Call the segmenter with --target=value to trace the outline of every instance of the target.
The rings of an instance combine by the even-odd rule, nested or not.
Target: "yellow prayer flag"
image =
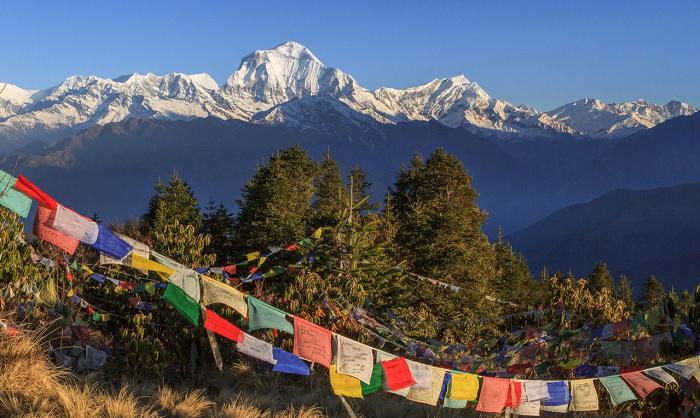
[[[88,274],[90,274],[90,275],[94,273],[92,270],[85,265],[81,265],[82,270]]]
[[[323,228],[319,227],[320,228],[316,229],[312,235],[312,238],[316,239],[320,239],[322,234]]]
[[[479,381],[477,375],[466,373],[452,373],[451,390],[448,396],[451,400],[455,400],[476,401],[479,389]]]
[[[263,256],[261,256],[258,263],[258,267],[259,267],[266,261],[267,257]]]
[[[130,256],[130,260],[129,265],[137,269],[153,271],[159,273],[163,273],[166,279],[171,275],[175,273],[175,270],[155,261],[144,258],[137,254],[133,253]]]
[[[72,297],[75,294],[72,288],[70,288],[67,292],[66,296],[68,297]]]
[[[246,257],[247,261],[249,262],[257,259],[260,258],[260,252],[258,251],[247,254]]]
[[[330,371],[330,379],[332,388],[334,393],[339,396],[345,396],[358,398],[362,398],[362,390],[360,380],[352,376],[340,374],[337,373],[336,366],[335,364],[331,364],[329,369]]]

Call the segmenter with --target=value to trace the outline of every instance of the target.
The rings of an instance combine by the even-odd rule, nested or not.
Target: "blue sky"
[[[598,97],[608,102],[644,98],[661,104],[673,98],[700,105],[700,2],[696,1],[410,1],[317,1],[259,2],[105,1],[4,2],[0,11],[0,79],[27,88],[45,88],[56,84],[69,75],[78,74],[111,77],[129,73],[208,72],[221,84],[236,69],[242,57],[256,49],[266,49],[291,39],[306,45],[325,63],[354,75],[361,85],[371,89],[382,86],[405,87],[424,83],[434,78],[463,74],[482,85],[491,95],[517,104],[526,103],[544,111],[583,97]]]

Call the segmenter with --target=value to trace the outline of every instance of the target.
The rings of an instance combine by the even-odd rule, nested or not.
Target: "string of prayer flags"
[[[394,391],[399,391],[410,387],[415,384],[415,380],[413,378],[405,358],[403,357],[399,357],[385,361],[380,361],[383,368],[384,379],[384,383],[387,389]]]
[[[524,399],[528,402],[538,402],[544,400],[548,400],[550,397],[547,384],[545,381],[533,380],[528,380],[523,382]]]
[[[132,252],[133,248],[130,244],[106,227],[102,225],[97,225],[98,229],[98,233],[96,241],[90,245],[92,248],[112,258],[120,260],[125,258]]]
[[[199,326],[200,320],[200,307],[198,303],[177,286],[169,284],[164,292],[163,297],[171,306],[195,326]]]
[[[336,364],[338,373],[352,376],[369,385],[371,379],[374,365],[373,352],[372,348],[363,344],[347,338],[340,335],[336,335]]]
[[[258,329],[265,329],[269,328],[287,332],[291,334],[295,334],[296,322],[294,326],[286,319],[287,315],[284,311],[282,311],[251,296],[247,296],[248,330],[251,331]]]
[[[308,376],[310,373],[310,368],[303,360],[291,353],[289,353],[276,347],[273,347],[273,358],[277,361],[273,368],[273,371],[278,372],[301,375]]]
[[[132,247],[132,254],[136,254],[143,258],[148,259],[150,254],[150,249],[148,245],[121,234],[115,233],[118,237]],[[103,253],[100,253],[99,264],[102,265],[116,264],[120,265],[124,265],[129,260],[125,257],[119,259],[113,258]]]
[[[55,211],[58,205],[55,199],[44,192],[22,175],[20,175],[15,181],[14,188],[37,202],[42,206],[51,210]]]
[[[207,309],[205,311],[205,317],[204,328],[231,340],[237,342],[242,341],[243,337],[242,331],[237,327],[211,310]]]
[[[79,243],[77,239],[72,238],[52,228],[53,219],[55,212],[49,208],[42,206],[38,206],[33,231],[38,238],[50,243],[71,255],[75,252]]]
[[[509,392],[509,380],[506,379],[484,376],[482,378],[482,385],[476,410],[482,412],[501,413],[506,406]]]
[[[633,401],[637,399],[633,392],[619,375],[600,377],[599,379],[601,383],[606,389],[611,397],[612,405],[615,406],[628,401]]]
[[[643,373],[657,380],[662,382],[666,385],[673,383],[678,384],[674,377],[662,369],[662,367],[655,367],[648,369],[644,370]]]
[[[95,243],[99,232],[98,225],[91,220],[59,204],[54,214],[52,228],[72,238],[89,245]]]
[[[430,386],[426,387],[418,388],[417,385],[412,386],[407,396],[408,399],[417,402],[435,406],[438,402],[445,377],[447,371],[444,369],[425,365],[428,367]]]
[[[627,383],[627,384],[633,388],[642,399],[644,399],[652,392],[663,387],[648,377],[640,371],[636,371],[638,372],[627,373],[620,375]]]
[[[361,384],[360,380],[352,376],[337,373],[335,364],[331,364],[329,368],[330,374],[330,381],[333,392],[337,395],[358,398],[363,398]]]
[[[237,343],[237,347],[240,352],[255,358],[272,364],[276,364],[276,360],[273,353],[273,345],[263,340],[258,339],[248,334],[243,333],[243,340]]]
[[[230,307],[240,313],[244,317],[248,317],[248,305],[245,299],[245,295],[235,288],[202,275],[200,276],[202,287],[202,303],[207,306],[214,304],[222,304]]]
[[[312,362],[318,363],[328,368],[332,360],[332,332],[311,322],[298,317],[294,317],[294,342],[293,353],[302,358]]]
[[[593,379],[583,379],[581,380],[574,380],[570,381],[571,393],[571,397],[570,410],[575,412],[596,411],[599,409],[599,402]]]
[[[195,271],[180,264],[175,261],[153,251],[150,252],[157,262],[166,266],[171,269],[175,270],[175,273],[168,277],[168,281],[182,289],[184,292],[197,302],[201,301],[201,293],[199,277]]]
[[[31,207],[32,200],[24,194],[13,189],[17,179],[0,169],[0,205],[1,205],[16,213],[23,218],[27,218]]]
[[[369,383],[365,383],[361,381],[362,394],[365,395],[371,394],[377,392],[382,387],[383,371],[382,365],[376,362],[373,366],[370,381]]]
[[[566,412],[571,398],[570,391],[567,382],[563,381],[546,381],[549,395],[549,399],[542,401],[542,410],[557,412]]]
[[[477,375],[469,373],[458,373],[452,372],[451,380],[448,395],[451,400],[476,401],[479,393],[479,379]]]

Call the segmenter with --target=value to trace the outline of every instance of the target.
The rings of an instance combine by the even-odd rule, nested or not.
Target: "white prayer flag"
[[[200,302],[201,296],[200,281],[198,275],[195,271],[180,264],[170,259],[155,252],[151,251],[151,253],[157,262],[177,271],[168,278],[168,281],[183,290],[188,295],[193,298],[196,302]]]
[[[532,380],[528,380],[523,382],[523,389],[524,397],[527,402],[533,402],[537,401],[546,400],[550,398],[548,387],[545,381]]]
[[[237,343],[237,347],[240,352],[255,358],[272,364],[276,364],[273,354],[273,345],[265,341],[256,338],[243,332],[243,341]]]
[[[431,366],[416,362],[411,360],[407,360],[407,364],[416,383],[410,388],[417,389],[430,389],[432,386],[432,368]]]
[[[337,348],[336,353],[336,357],[337,373],[353,376],[367,384],[370,383],[374,364],[372,348],[363,344],[347,338],[340,335],[336,335]]]
[[[526,401],[520,403],[520,405],[514,410],[514,414],[520,416],[539,416],[540,414],[541,405],[539,401],[534,401],[532,402]]]
[[[667,385],[668,384],[674,383],[678,384],[674,377],[662,369],[662,367],[655,367],[649,369],[643,370],[643,373],[650,377],[651,377],[660,381]]]
[[[71,210],[67,209],[58,204],[56,211],[52,228],[72,238],[87,244],[94,244],[97,240],[99,229],[96,223],[86,218]]]

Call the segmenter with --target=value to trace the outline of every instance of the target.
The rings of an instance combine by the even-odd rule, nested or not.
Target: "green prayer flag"
[[[77,261],[75,260],[70,264],[70,268],[75,271],[77,271],[81,270],[81,269]]]
[[[294,331],[293,325],[290,322],[286,320],[286,313],[255,298],[251,296],[247,296],[248,310],[248,327],[249,331],[266,328],[271,328],[287,332],[293,335]]]
[[[94,311],[92,315],[92,320],[95,321],[100,321],[101,319],[101,315],[96,311]]]
[[[367,395],[376,392],[382,388],[382,377],[383,371],[381,363],[374,363],[369,385],[361,381],[360,381],[362,393],[363,395]]]
[[[31,205],[32,200],[22,193],[12,188],[15,185],[16,179],[9,174],[1,170],[0,171],[0,205],[5,207],[16,213],[23,218],[27,218]]]
[[[152,295],[155,293],[155,284],[152,282],[148,282],[144,284],[144,289],[147,294]]]
[[[196,326],[199,326],[200,316],[200,308],[198,303],[177,286],[169,283],[163,295],[163,298],[191,323]]]
[[[619,375],[612,375],[614,376],[600,377],[599,379],[610,395],[613,406],[617,406],[617,405],[627,401],[633,401],[637,399],[635,395]]]

